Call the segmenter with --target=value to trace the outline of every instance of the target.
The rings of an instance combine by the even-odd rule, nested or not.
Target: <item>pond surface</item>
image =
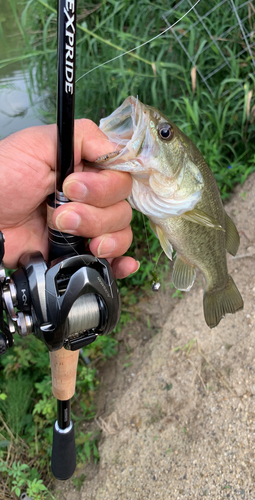
[[[43,124],[43,117],[39,115],[41,111],[40,102],[41,98],[36,93],[36,89],[31,90],[29,85],[30,78],[23,61],[21,69],[20,63],[16,62],[0,68],[0,138],[3,138],[16,131],[32,126]],[[0,23],[0,59],[1,61],[22,55],[23,44],[23,40],[14,18],[9,2],[1,2]]]

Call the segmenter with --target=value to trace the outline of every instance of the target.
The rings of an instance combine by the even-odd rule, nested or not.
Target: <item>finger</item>
[[[140,264],[140,263],[131,257],[127,257],[123,256],[125,257],[119,257],[114,259],[111,263],[113,273],[116,279],[122,279],[127,277],[132,274],[133,274],[139,270]]]
[[[78,165],[82,159],[86,159],[89,161],[93,162],[100,156],[106,153],[111,152],[116,150],[116,144],[112,143],[107,137],[99,128],[95,123],[90,120],[86,119],[75,120],[75,149],[74,153],[75,157],[75,165]]]
[[[79,172],[69,175],[63,186],[64,193],[67,198],[73,201],[81,202],[98,207],[105,207],[116,204],[129,196],[132,188],[132,179],[129,174],[121,172],[115,172],[107,170],[97,170],[94,172]]]
[[[47,165],[53,170],[55,169],[56,160],[57,138],[57,128],[55,124],[53,125],[46,125],[33,127],[32,132],[30,127],[10,136],[10,141],[15,142],[18,140],[22,145],[22,151],[24,147],[27,154],[32,159]],[[75,120],[74,143],[74,164],[78,166],[83,158],[92,162],[105,153],[111,152],[116,150],[116,145],[112,144],[95,123],[87,119]],[[43,148],[39,146],[43,144]]]
[[[61,231],[89,238],[97,237],[104,234],[123,230],[130,224],[132,217],[132,210],[129,204],[125,200],[109,207],[103,208],[99,208],[88,205],[74,202],[69,203],[57,208],[53,213],[52,220],[55,227]]]
[[[131,227],[129,226],[122,230],[112,233],[105,234],[99,237],[92,239],[90,243],[89,247],[91,251],[95,256],[103,258],[118,257],[126,253],[132,242],[133,237]]]

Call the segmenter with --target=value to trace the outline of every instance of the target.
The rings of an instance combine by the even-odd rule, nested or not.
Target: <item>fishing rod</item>
[[[83,238],[60,232],[54,228],[52,221],[52,213],[58,206],[70,202],[63,194],[63,183],[67,176],[74,171],[74,123],[75,77],[76,13],[76,0],[58,0],[58,63],[57,122],[56,191],[48,198],[47,217],[49,232],[49,264],[45,262],[41,253],[25,254],[19,262],[20,267],[9,278],[6,274],[3,262],[4,254],[4,236],[0,230],[0,354],[4,354],[14,343],[13,334],[17,332],[22,337],[33,334],[45,343],[49,350],[52,376],[52,391],[57,400],[57,419],[54,426],[51,465],[53,474],[57,479],[65,480],[71,477],[74,472],[76,464],[74,427],[71,418],[71,399],[75,392],[76,377],[79,349],[95,341],[97,336],[110,333],[117,324],[120,314],[120,297],[108,260],[97,258],[86,250]]]
[[[74,135],[75,75],[76,31],[76,0],[69,2],[58,0],[58,31],[57,68],[57,144],[55,193],[48,199],[47,214],[49,245],[49,260],[65,256],[70,252],[70,247],[79,254],[84,252],[84,243],[82,238],[77,237],[57,231],[52,224],[52,212],[59,206],[69,201],[63,194],[63,182],[68,175],[74,171]],[[76,378],[79,350],[67,352],[62,346],[60,350],[50,352],[50,359],[52,378],[52,391],[57,400],[57,418],[53,430],[53,440],[51,462],[52,473],[58,479],[66,479],[74,473],[76,465],[76,461],[74,427],[71,418],[71,399],[75,391]]]

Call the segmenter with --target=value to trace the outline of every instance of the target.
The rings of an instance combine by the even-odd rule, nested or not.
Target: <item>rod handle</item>
[[[75,392],[76,377],[77,371],[77,367],[79,354],[79,350],[75,351],[66,350],[64,347],[60,349],[49,353],[50,357],[52,380],[52,390],[53,394],[57,399],[61,401],[65,401],[71,399]]]
[[[51,462],[51,469],[53,474],[56,479],[63,480],[67,480],[74,474],[76,466],[76,458],[75,443],[74,426],[71,420],[69,428],[65,429],[60,429],[58,423],[56,421],[53,430],[53,440]]]

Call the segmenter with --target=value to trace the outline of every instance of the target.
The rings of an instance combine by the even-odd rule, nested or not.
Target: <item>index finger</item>
[[[38,168],[45,164],[49,166],[51,170],[55,169],[56,162],[57,140],[57,129],[56,125],[43,125],[25,129],[19,132],[19,141],[25,148],[26,155],[32,161],[36,160]],[[78,166],[83,158],[93,163],[100,155],[116,150],[116,145],[112,144],[109,140],[96,124],[90,120],[86,119],[75,120],[74,137],[74,165]],[[18,134],[13,134],[8,140],[15,142],[15,138]]]
[[[108,153],[116,150],[116,145],[110,142],[106,135],[102,132],[96,124],[90,120],[86,119],[80,119],[75,121],[75,149],[74,151],[75,165],[78,165],[81,161],[83,159],[93,162],[100,156],[106,153]]]

